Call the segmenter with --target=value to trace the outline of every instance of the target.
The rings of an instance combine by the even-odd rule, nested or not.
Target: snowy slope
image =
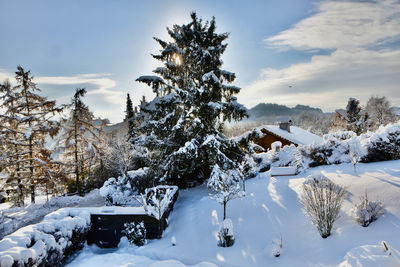
[[[222,266],[336,266],[340,264],[347,266],[352,263],[362,262],[367,265],[369,260],[376,263],[398,263],[394,256],[384,254],[380,242],[384,239],[394,250],[400,248],[400,161],[379,162],[381,163],[362,164],[358,165],[358,173],[354,173],[352,164],[346,164],[318,167],[297,176],[271,178],[267,173],[261,174],[255,178],[247,181],[246,188],[247,194],[246,198],[236,199],[228,203],[227,214],[233,221],[236,241],[232,248],[217,247],[217,233],[222,217],[222,206],[208,196],[209,190],[203,186],[187,190],[182,190],[169,219],[170,224],[161,240],[150,240],[147,245],[139,248],[123,246],[116,251],[93,251],[93,247],[87,248],[70,265],[79,266],[80,261],[87,265],[102,266],[100,254],[110,252],[109,256],[117,260],[118,254],[125,255],[128,248],[131,258],[113,266],[128,266],[140,256],[157,261],[174,259],[186,265],[193,265],[206,261]],[[309,174],[321,172],[330,179],[346,187],[349,193],[342,207],[341,216],[335,224],[332,235],[326,239],[322,239],[317,230],[303,214],[298,199],[302,183]],[[366,189],[371,200],[379,199],[385,206],[385,215],[366,228],[361,227],[351,218],[351,209]],[[282,237],[283,242],[283,250],[280,258],[271,256],[272,240]],[[365,250],[371,249],[371,258],[365,258]],[[170,245],[173,236],[176,240],[176,246]],[[151,262],[139,266],[150,266]]]

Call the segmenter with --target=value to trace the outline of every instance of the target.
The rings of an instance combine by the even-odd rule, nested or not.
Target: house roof
[[[294,126],[290,126],[290,133],[286,131],[279,128],[279,126],[275,125],[265,125],[258,128],[261,129],[259,130],[266,129],[265,130],[274,134],[293,143],[301,145],[316,143],[322,143],[323,139],[319,136],[316,135],[301,128]]]

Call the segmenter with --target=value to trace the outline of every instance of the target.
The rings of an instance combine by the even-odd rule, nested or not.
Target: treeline
[[[8,81],[2,84],[0,143],[3,151],[0,160],[0,171],[8,175],[5,188],[16,205],[23,205],[24,195],[30,194],[33,203],[38,189],[48,192],[62,192],[66,184],[70,192],[82,193],[93,187],[100,187],[106,178],[119,176],[118,181],[124,181],[123,188],[131,192],[142,191],[146,188],[160,184],[168,184],[186,187],[202,183],[210,177],[224,177],[232,184],[237,184],[244,180],[243,167],[246,163],[245,154],[234,141],[227,138],[222,132],[225,122],[236,121],[248,116],[246,108],[237,102],[236,95],[242,90],[233,84],[236,78],[236,74],[223,69],[221,57],[227,46],[228,33],[216,33],[215,19],[204,21],[192,12],[189,24],[177,25],[167,30],[171,41],[165,41],[155,38],[161,49],[159,54],[153,55],[162,65],[153,71],[157,76],[141,76],[136,80],[148,85],[156,96],[148,103],[144,97],[139,106],[134,109],[129,94],[127,98],[126,116],[121,130],[123,134],[104,133],[106,129],[102,123],[95,120],[87,105],[82,101],[86,91],[79,87],[68,105],[57,106],[55,102],[41,97],[29,71],[19,67],[16,76],[16,86],[12,86]],[[129,171],[140,170],[140,177],[127,175]],[[48,139],[53,139],[55,144],[54,148],[45,145]],[[55,116],[62,113],[67,115],[58,121]]]
[[[371,96],[364,106],[356,99],[350,98],[345,109],[339,109],[332,113],[324,113],[319,109],[301,105],[298,105],[293,108],[275,104],[260,104],[249,110],[251,120],[247,120],[237,123],[227,124],[224,128],[224,133],[230,137],[237,137],[259,126],[269,124],[275,124],[283,118],[290,118],[295,126],[298,126],[320,136],[340,130],[349,130],[354,131],[359,134],[369,131],[374,131],[381,125],[385,126],[390,123],[395,122],[398,118],[395,113],[395,108],[391,106],[390,101],[384,96]]]
[[[2,180],[0,191],[4,191],[9,199],[17,206],[22,206],[26,196],[30,195],[31,203],[35,203],[37,192],[49,194],[60,194],[66,191],[82,194],[93,187],[100,187],[108,175],[106,166],[109,162],[109,155],[110,151],[106,149],[110,139],[103,131],[106,121],[94,118],[93,114],[83,100],[87,90],[78,88],[67,105],[57,105],[55,100],[50,100],[40,95],[40,90],[35,83],[30,72],[19,66],[15,76],[15,86],[8,79],[0,84],[0,173],[2,173]]]

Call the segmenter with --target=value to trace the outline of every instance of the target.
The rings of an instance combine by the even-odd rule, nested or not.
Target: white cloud
[[[68,103],[74,91],[74,88],[83,85],[92,85],[93,89],[88,90],[87,96],[96,96],[95,98],[91,99],[88,97],[87,101],[90,103],[90,109],[94,111],[96,115],[106,118],[108,118],[112,121],[120,121],[120,114],[123,112],[122,107],[125,100],[125,92],[116,89],[117,83],[116,81],[110,78],[110,74],[81,74],[74,76],[34,76],[34,82],[37,83],[39,88],[45,85],[49,85],[50,88],[53,85],[64,85],[71,86],[71,90],[62,95],[58,93],[55,97],[58,103]],[[14,75],[0,68],[0,82],[6,79],[10,79],[11,83],[15,82]],[[102,104],[97,100],[101,98]],[[112,110],[109,106],[113,106]]]
[[[293,27],[265,40],[268,44],[277,47],[287,47],[301,50],[324,49],[350,49],[362,46],[367,46],[387,43],[400,38],[400,1],[383,0],[382,1],[372,2],[336,1],[326,1],[319,4],[316,14],[302,20]]]
[[[328,55],[314,55],[309,62],[294,64],[284,69],[263,69],[258,80],[244,87],[239,97],[240,101],[250,106],[254,105],[260,102],[273,102],[290,105],[299,103],[312,105],[321,107],[326,110],[332,110],[336,108],[345,106],[348,97],[356,97],[365,102],[370,95],[375,94],[388,96],[393,104],[400,105],[399,85],[400,81],[400,48],[393,45],[394,40],[400,41],[400,2],[390,1],[366,2],[332,1],[326,1],[319,4],[318,12],[299,22],[291,28],[266,39],[268,44],[279,49],[315,50],[322,49],[333,49],[332,53]],[[260,97],[254,99],[255,95]]]
[[[6,79],[12,80],[13,77],[12,74],[9,73],[5,70],[0,68],[0,82],[3,82],[4,80],[8,80]]]
[[[97,94],[103,95],[106,101],[115,104],[120,104],[123,97],[123,91],[111,90],[117,85],[116,81],[109,78],[110,74],[82,74],[75,76],[50,76],[36,77],[35,82],[39,84],[67,85],[92,84],[98,89],[88,91],[88,95],[92,95]]]

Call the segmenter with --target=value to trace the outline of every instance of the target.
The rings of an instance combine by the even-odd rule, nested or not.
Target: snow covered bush
[[[282,147],[282,143],[279,141],[275,141],[277,142],[273,142],[271,145],[271,150],[275,152],[279,152]]]
[[[144,223],[143,221],[139,223],[132,222],[124,224],[125,230],[124,228],[123,233],[127,238],[131,245],[132,244],[133,244],[137,246],[142,246],[146,244],[146,228],[144,227]]]
[[[361,226],[365,227],[370,226],[368,225],[379,218],[383,213],[383,207],[382,203],[378,201],[374,202],[369,200],[366,192],[365,195],[361,197],[360,198],[360,203],[356,204],[353,209],[353,214],[354,218]]]
[[[123,175],[117,178],[118,179],[112,178],[108,179],[100,190],[101,195],[106,198],[106,205],[125,206],[138,206],[137,195],[140,191],[138,190],[143,188],[137,185],[144,184],[148,177],[148,168],[144,168],[133,171],[128,171],[127,175]]]
[[[219,203],[223,205],[224,212],[223,219],[226,220],[226,206],[229,201],[236,198],[243,197],[245,194],[240,185],[241,177],[239,172],[234,169],[230,169],[226,171],[222,169],[217,165],[214,165],[212,172],[208,181],[207,186],[215,192],[210,197],[214,199]]]
[[[159,232],[161,236],[161,234],[166,225],[166,218],[168,217],[169,213],[172,209],[174,202],[177,197],[178,187],[176,186],[159,185],[155,187],[149,188],[145,190],[145,194],[138,195],[138,200],[142,205],[148,215],[153,217],[158,220],[159,224]]]
[[[346,193],[345,189],[334,183],[324,176],[320,175],[315,177],[309,176],[303,185],[303,192],[300,197],[300,201],[303,206],[303,212],[310,218],[312,222],[317,228],[322,238],[326,238],[330,235],[333,224],[338,217],[340,209]]]
[[[353,138],[348,141],[349,151],[349,155],[352,163],[354,167],[354,171],[356,172],[356,167],[357,163],[361,160],[361,158],[364,154],[363,149],[358,138]]]
[[[224,221],[220,224],[220,228],[218,234],[219,241],[218,242],[218,246],[223,247],[231,247],[234,243],[235,239],[234,238],[233,229],[233,225],[231,219],[227,218],[229,219],[224,219]]]
[[[393,160],[400,159],[400,123],[398,122],[394,124],[390,124],[386,126],[382,126],[375,132],[360,136],[360,141],[367,150],[368,152],[362,159],[363,162],[371,162],[389,160]]]

